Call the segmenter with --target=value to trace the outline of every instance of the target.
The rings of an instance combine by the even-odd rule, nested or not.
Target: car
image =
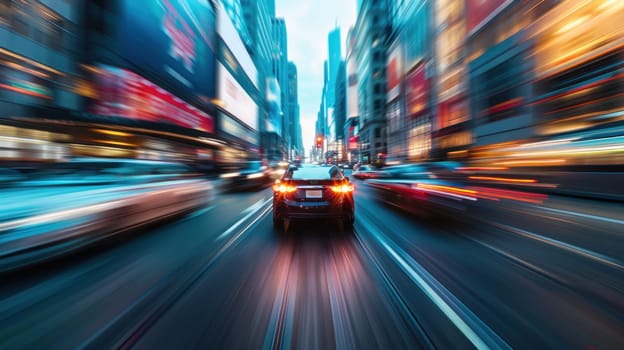
[[[272,174],[270,168],[264,165],[262,161],[247,161],[240,170],[221,174],[220,177],[223,181],[223,187],[228,190],[240,190],[258,188],[270,184]]]
[[[269,165],[270,170],[271,174],[271,180],[275,180],[281,178],[282,174],[283,175],[290,165],[290,163],[286,161],[281,161],[279,162],[271,162]]]
[[[309,219],[337,219],[345,227],[353,226],[355,209],[353,195],[354,188],[349,179],[336,165],[327,165],[325,166],[312,166],[290,167],[280,179],[276,180],[273,186],[273,223],[276,228],[286,230],[290,220]]]
[[[363,180],[363,179],[367,179],[376,177],[377,173],[376,171],[372,166],[368,165],[362,165],[355,169],[354,170],[352,174],[355,178]]]
[[[204,175],[191,166],[181,163],[119,158],[75,158],[67,161],[41,164],[37,167],[28,171],[28,176],[3,186],[3,199],[0,203],[0,255],[0,274],[42,262],[80,249],[86,246],[146,225],[187,214],[210,205],[213,201],[213,184]]]

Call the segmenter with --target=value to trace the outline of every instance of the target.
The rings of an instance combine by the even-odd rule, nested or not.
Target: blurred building
[[[54,1],[9,1],[0,2],[0,159],[9,161],[16,160],[54,160],[71,154],[71,137],[66,130],[46,120],[70,120],[81,108],[81,91],[84,87],[80,78],[80,39],[83,34],[82,25],[84,21],[83,1],[76,0]]]
[[[298,99],[298,86],[297,67],[293,62],[289,61],[288,64],[288,96],[289,100],[288,103],[289,115],[291,116],[288,127],[289,128],[288,132],[291,136],[290,139],[289,149],[290,159],[294,158],[297,156],[302,156],[303,149],[301,147],[300,113]]]
[[[259,118],[259,106],[263,106],[266,96],[265,92],[260,89],[259,76],[256,66],[244,43],[241,33],[225,8],[215,4],[218,16],[217,35],[218,52],[216,68],[217,72],[217,97],[216,104],[218,112],[218,130],[221,136],[228,141],[228,147],[222,150],[222,158],[232,158],[238,163],[244,160],[256,159],[260,158],[259,131],[261,130]]]
[[[357,74],[356,62],[354,53],[355,39],[353,28],[350,28],[347,35],[346,42],[345,68],[346,80],[346,99],[345,110],[346,116],[343,133],[345,136],[345,145],[348,161],[353,162],[359,161],[359,125],[358,94],[357,83],[358,79]]]
[[[358,76],[357,84],[358,88],[358,107],[360,118],[360,154],[362,162],[382,163],[387,151],[386,136],[386,116],[385,112],[386,98],[386,72],[387,38],[390,33],[390,0],[363,0],[358,2],[358,14],[354,31],[355,41],[354,51]]]
[[[211,167],[218,161],[222,140],[217,136],[219,127],[214,104],[217,95],[216,76],[217,41],[216,37],[217,21],[215,9],[211,4],[195,1],[182,4],[178,1],[165,1],[161,7],[158,3],[142,4],[126,1],[88,2],[85,11],[85,36],[81,47],[84,78],[91,90],[84,94],[84,112],[80,117],[85,129],[74,133],[81,136],[80,155],[111,155],[114,150],[130,152],[129,157],[183,161]],[[184,38],[194,40],[191,47]]]
[[[343,134],[342,130],[344,125],[344,111],[337,111],[337,96],[342,93],[338,90],[338,80],[343,71],[341,71],[342,57],[341,39],[340,28],[337,27],[328,33],[328,58],[326,62],[326,78],[324,81],[324,110],[326,130],[326,157],[332,159],[332,161],[340,160],[343,158],[344,148]]]
[[[508,167],[556,167],[585,166],[622,164],[623,159],[615,149],[622,149],[622,122],[624,118],[624,99],[621,93],[624,89],[624,42],[621,37],[624,32],[624,3],[617,1],[556,1],[552,0],[515,3],[495,2],[484,8],[475,3],[469,34],[471,101],[471,111],[474,119],[475,144],[471,151],[474,161]]]
[[[346,151],[346,146],[344,130],[346,119],[346,105],[347,101],[346,90],[346,69],[345,62],[341,60],[337,71],[334,90],[335,94],[334,104],[333,133],[335,135],[334,148],[338,162],[347,158]]]
[[[406,118],[404,108],[403,84],[404,74],[403,67],[405,42],[404,44],[402,33],[405,27],[402,21],[401,15],[405,10],[405,2],[398,3],[394,2],[397,6],[393,9],[392,24],[393,30],[388,39],[389,43],[386,68],[387,82],[385,87],[386,95],[386,109],[385,109],[387,125],[386,131],[387,135],[387,164],[394,164],[399,163],[407,158],[406,153],[406,143],[407,131],[404,126]]]
[[[468,77],[466,63],[466,16],[467,12],[466,7],[469,2],[488,5],[496,1],[437,0],[434,5],[434,18],[433,31],[435,40],[434,49],[435,54],[433,67],[435,72],[432,83],[432,105],[435,117],[432,124],[423,128],[431,130],[433,138],[433,158],[464,158],[468,156],[468,149],[472,142],[472,134],[468,101]]]
[[[531,83],[534,61],[530,59],[532,44],[525,39],[524,32],[538,15],[543,14],[545,1],[534,1],[511,3],[503,1],[492,1],[485,3],[477,1],[467,1],[465,10],[467,35],[466,44],[470,98],[471,131],[470,135],[471,143],[478,147],[516,139],[530,138],[534,133],[533,126],[537,117],[529,103],[532,93]],[[470,131],[464,131],[466,142]]]
[[[339,66],[342,58],[340,28],[337,27],[328,33],[328,56],[326,65],[327,73],[327,78],[324,82],[325,95],[325,109],[326,123],[327,152],[331,152],[331,158],[337,158],[338,149],[336,130],[335,105],[336,92],[335,89]]]
[[[259,90],[266,94],[266,101],[259,103],[260,136],[260,144],[262,157],[270,161],[278,161],[284,159],[286,151],[282,139],[281,123],[282,115],[281,96],[281,89],[273,71],[273,53],[274,47],[272,25],[272,19],[274,15],[274,0],[241,0],[241,5],[247,27],[251,40],[247,48],[258,70],[258,76]],[[279,106],[274,105],[277,101]],[[276,97],[275,92],[280,95]]]
[[[280,85],[282,109],[282,140],[286,153],[290,149],[291,141],[291,136],[289,133],[289,126],[291,122],[291,116],[289,112],[288,105],[289,98],[288,95],[289,90],[288,81],[288,62],[287,39],[287,34],[285,22],[283,18],[273,18],[272,22],[273,44],[272,57],[273,73]]]

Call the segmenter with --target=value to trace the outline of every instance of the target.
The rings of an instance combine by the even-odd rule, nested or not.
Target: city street
[[[624,215],[621,204],[552,196],[542,203],[478,202],[466,213],[452,218],[418,217],[377,201],[372,189],[363,181],[355,180],[356,221],[353,228],[342,232],[335,222],[295,222],[285,234],[274,231],[271,215],[271,188],[242,192],[220,192],[209,206],[188,215],[121,236],[74,255],[2,276],[0,287],[0,349],[31,348],[122,348],[313,349],[509,348],[539,348],[614,349],[624,346]]]

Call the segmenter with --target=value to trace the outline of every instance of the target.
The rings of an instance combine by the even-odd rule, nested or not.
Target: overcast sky
[[[319,108],[323,82],[323,62],[328,56],[328,33],[338,25],[341,31],[342,53],[344,59],[345,51],[345,40],[348,29],[355,23],[356,13],[356,0],[306,0],[302,1],[284,0],[276,0],[276,16],[285,18],[288,40],[288,58],[296,64],[298,71],[298,87],[303,143],[307,155],[314,141],[315,124]]]

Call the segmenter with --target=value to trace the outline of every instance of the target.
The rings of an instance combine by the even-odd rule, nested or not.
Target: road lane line
[[[134,346],[164,314],[190,290],[194,287],[201,278],[228,249],[236,244],[241,236],[252,226],[270,212],[273,207],[269,206],[250,223],[227,241],[222,248],[204,262],[193,263],[195,259],[191,259],[187,262],[182,264],[179,268],[160,279],[145,292],[133,301],[130,305],[99,329],[81,344],[78,348],[83,349],[89,348],[112,347],[103,345],[100,343],[110,343],[111,336],[117,332],[123,333],[115,342],[113,348],[128,349]],[[128,331],[120,331],[116,329],[127,319],[132,320],[132,324],[137,324],[134,328]],[[152,310],[145,315],[139,315],[147,307]]]
[[[623,225],[624,225],[624,220],[615,219],[606,217],[588,214],[583,213],[575,212],[559,209],[551,208],[540,206],[536,206],[537,208],[566,215],[576,216],[596,220]]]
[[[397,245],[388,239],[381,237],[385,235],[366,217],[366,228],[407,275],[477,349],[511,349],[511,347],[465,305],[445,287],[421,265],[413,259]]]
[[[534,233],[515,227],[490,221],[489,224],[509,232],[553,246],[585,257],[603,264],[605,264],[620,270],[624,272],[624,265],[620,261],[599,253],[583,248],[548,237]]]
[[[241,225],[250,217],[252,216],[262,209],[268,202],[272,200],[272,197],[264,201],[262,199],[243,211],[242,213],[246,213],[246,215],[240,219],[235,223],[227,230],[218,236],[216,240],[220,240],[231,234],[235,230]]]

